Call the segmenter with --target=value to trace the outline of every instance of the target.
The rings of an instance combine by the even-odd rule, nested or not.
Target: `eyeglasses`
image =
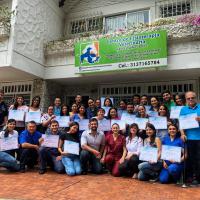
[[[197,97],[188,97],[190,98],[185,98],[188,100],[193,100]]]

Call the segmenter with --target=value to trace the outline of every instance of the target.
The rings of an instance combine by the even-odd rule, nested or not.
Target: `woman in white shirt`
[[[125,176],[130,176],[133,178],[137,178],[138,168],[139,160],[139,156],[140,150],[143,145],[143,141],[139,136],[138,138],[139,133],[139,129],[137,124],[134,123],[130,125],[129,134],[129,135],[126,139],[126,144],[127,154],[125,158],[125,160],[119,167],[120,175]]]
[[[28,112],[28,108],[29,110],[28,105],[27,107],[24,103],[24,97],[21,95],[17,96],[17,97],[14,104],[10,106],[9,111],[12,110],[18,110],[26,112],[24,113]],[[19,134],[24,130],[25,130],[25,119],[22,121],[16,121],[16,127],[15,129],[17,130]]]
[[[12,150],[4,151],[0,151],[0,166],[3,167],[4,167],[11,171],[19,171],[19,164],[18,164],[16,159],[15,158],[15,154],[18,153],[17,149],[10,149]],[[3,140],[7,138],[16,137],[16,140],[18,140],[18,132],[15,130],[14,130],[16,126],[16,121],[13,119],[9,119],[7,123],[6,129],[5,130],[0,132],[0,139]]]

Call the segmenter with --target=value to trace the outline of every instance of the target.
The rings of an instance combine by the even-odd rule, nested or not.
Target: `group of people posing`
[[[82,99],[81,95],[77,95],[71,107],[62,104],[60,98],[55,98],[54,104],[49,106],[46,113],[40,109],[40,96],[34,97],[30,106],[24,105],[24,97],[19,95],[16,99],[15,103],[8,108],[3,99],[4,93],[0,89],[0,140],[7,140],[14,137],[18,140],[18,148],[6,150],[0,148],[0,166],[6,168],[11,171],[19,171],[24,172],[38,164],[39,166],[39,174],[45,174],[48,166],[58,173],[66,173],[70,176],[91,173],[99,174],[108,171],[114,176],[126,176],[143,181],[154,180],[162,183],[177,182],[180,178],[183,172],[184,164],[186,164],[186,177],[188,182],[195,185],[200,182],[200,127],[179,130],[179,119],[170,119],[170,112],[173,107],[177,106],[181,106],[180,115],[186,115],[196,113],[197,117],[195,119],[199,124],[200,120],[200,106],[197,102],[196,94],[192,91],[188,91],[185,95],[176,95],[174,98],[168,90],[162,93],[162,102],[156,97],[152,97],[135,95],[131,101],[121,100],[117,109],[111,98],[104,98],[104,103],[99,99],[88,98],[88,105],[82,104]],[[122,128],[120,120],[128,119],[127,115],[134,118],[149,119],[156,116],[161,117],[165,117],[167,121],[167,125],[166,129],[157,129],[155,124],[147,120],[144,128],[136,122],[131,122],[126,121],[126,125]],[[33,121],[19,121],[9,117],[9,113],[13,110],[21,110],[26,113],[31,112],[41,112],[41,117],[40,123]],[[179,161],[162,159],[162,146],[180,147],[181,151]],[[156,159],[143,159],[141,155],[145,148],[156,148]],[[45,146],[44,143],[49,136],[56,136],[57,146]],[[60,127],[57,116],[69,116],[69,121],[65,127]],[[80,122],[88,118],[88,126],[83,130],[80,126]],[[101,123],[105,121],[110,121],[110,130],[105,130]]]

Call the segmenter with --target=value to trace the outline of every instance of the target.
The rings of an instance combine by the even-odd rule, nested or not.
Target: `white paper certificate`
[[[138,125],[139,129],[144,130],[145,130],[146,126],[146,125],[148,122],[148,118],[140,118],[136,117],[135,119],[135,123]]]
[[[43,144],[42,142],[41,146],[54,148],[58,148],[59,135],[58,137],[58,135],[54,135],[42,134],[42,138],[44,139]]]
[[[140,153],[139,160],[144,161],[148,161],[155,162],[156,164],[158,157],[158,149],[154,147],[153,147],[145,146],[147,147],[142,147]]]
[[[126,122],[126,124],[130,124],[129,125],[135,122],[135,115],[127,113],[123,113],[121,117],[121,120]]]
[[[111,107],[102,107],[105,111],[105,112],[104,116],[108,116],[109,111]]]
[[[105,119],[101,120],[98,120],[98,130],[100,131],[104,131],[102,132],[106,131],[110,131],[111,130],[111,126],[110,122],[111,124],[110,120],[106,120]]]
[[[15,119],[17,121],[24,121],[24,118],[25,112],[21,110],[10,110],[9,113],[9,117],[7,118],[11,119]]]
[[[88,124],[89,126],[89,120],[88,119],[84,119],[82,120],[81,120],[77,123],[79,123],[79,130],[88,130],[89,128]]]
[[[120,129],[121,130],[125,130],[126,128],[126,122],[122,120],[111,120],[111,126],[116,123],[117,124],[119,125]]]
[[[5,151],[10,150],[17,149],[19,148],[18,143],[18,137],[14,137],[16,136],[12,137],[8,137],[1,139],[0,140],[0,147],[1,151]]]
[[[34,121],[39,124],[40,122],[41,124],[41,112],[28,112],[26,113],[25,122]]]
[[[179,147],[164,145],[162,145],[161,159],[171,161],[177,162],[181,162],[181,149],[183,148]]]
[[[58,121],[59,125],[59,127],[69,127],[70,117],[68,116],[56,116],[55,120]]]
[[[172,106],[171,109],[170,114],[170,118],[173,119],[178,119],[180,114],[181,109],[185,106]]]
[[[79,150],[80,146],[79,148],[79,143],[67,140],[65,140],[64,145],[64,152],[71,154],[78,155],[79,155]]]
[[[158,112],[154,111],[148,111],[147,114],[151,117],[157,117],[158,116]]]
[[[191,113],[193,114],[181,115],[179,117],[179,125],[180,129],[186,129],[199,128],[199,124],[197,120],[196,121],[197,113]]]
[[[167,117],[163,117],[160,116],[156,117],[149,117],[149,123],[153,124],[154,126],[157,130],[162,129],[167,129]]]

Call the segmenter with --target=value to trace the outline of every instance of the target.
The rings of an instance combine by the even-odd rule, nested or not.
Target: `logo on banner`
[[[100,57],[99,52],[99,41],[94,41],[96,42],[89,43],[85,43],[81,45],[81,47],[80,52],[81,50],[80,63],[83,64],[93,64],[99,62]]]

